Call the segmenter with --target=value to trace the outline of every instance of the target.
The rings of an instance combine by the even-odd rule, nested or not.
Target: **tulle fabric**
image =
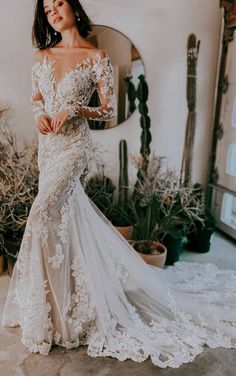
[[[191,361],[202,351],[205,344],[211,347],[236,347],[236,275],[235,271],[219,270],[214,264],[204,264],[179,262],[165,270],[146,264],[123,237],[115,229],[86,195],[78,177],[67,199],[69,216],[68,235],[69,240],[63,251],[63,258],[57,268],[48,262],[55,248],[55,238],[59,223],[55,223],[55,213],[58,208],[54,208],[54,222],[47,222],[49,234],[47,246],[42,247],[41,241],[33,229],[30,215],[25,234],[25,240],[22,244],[21,256],[14,269],[10,284],[9,292],[3,316],[3,325],[8,326],[20,325],[22,329],[22,342],[32,351],[47,355],[53,343],[70,348],[84,344],[88,344],[88,354],[92,356],[111,356],[121,360],[129,358],[139,362],[150,356],[154,364],[160,367],[178,367],[183,363]]]

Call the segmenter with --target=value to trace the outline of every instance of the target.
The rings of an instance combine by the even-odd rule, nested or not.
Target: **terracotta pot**
[[[6,267],[5,256],[1,255],[0,256],[0,275],[5,271]]]
[[[117,230],[126,240],[130,240],[132,239],[134,227],[131,224],[130,226],[126,226],[118,227],[120,226],[115,226]]]
[[[141,258],[148,264],[162,268],[165,264],[167,253],[167,248],[161,243],[154,241],[145,240],[142,240],[138,241],[131,241],[130,243],[133,247],[138,253]],[[150,242],[153,248],[154,247],[161,253],[159,254],[146,254],[139,252],[138,252],[136,248],[140,245],[144,245],[147,244],[147,247],[150,246]]]

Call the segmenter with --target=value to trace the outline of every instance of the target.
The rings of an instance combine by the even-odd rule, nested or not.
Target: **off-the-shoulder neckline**
[[[105,56],[103,57],[97,52],[93,58],[88,57],[88,56],[81,60],[82,61],[77,62],[76,66],[87,64],[102,63],[105,61],[110,59],[106,51],[103,52],[105,52]],[[57,62],[55,61],[57,60],[49,55],[45,54],[42,57],[42,59],[37,61],[34,61],[33,65],[46,63],[45,62],[53,63]]]
[[[72,69],[72,67],[67,70],[61,78],[57,79],[56,80],[55,74],[55,70],[54,63],[57,61],[54,59],[50,59],[46,54],[43,59],[43,60],[36,62],[33,63],[32,70],[33,72],[38,70],[38,68],[42,66],[43,67],[45,63],[47,68],[48,66],[52,75],[51,78],[53,82],[54,91],[56,95],[56,93],[60,84],[61,85],[69,74],[86,69],[90,66],[92,67],[94,64],[103,65],[108,65],[109,63],[109,56],[106,54],[102,59],[101,54],[97,53],[94,58],[90,61],[89,57],[87,57],[81,61],[76,64]]]

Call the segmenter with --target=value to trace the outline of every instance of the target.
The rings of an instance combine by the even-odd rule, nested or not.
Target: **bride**
[[[178,367],[183,363],[190,362],[203,351],[204,345],[214,347],[236,348],[236,271],[218,270],[216,265],[180,262],[164,270],[146,264],[129,244],[115,229],[86,195],[79,180],[91,153],[91,140],[88,119],[108,120],[116,116],[116,103],[113,87],[113,72],[110,58],[104,50],[97,49],[85,39],[91,30],[91,22],[78,0],[37,0],[33,30],[33,38],[38,49],[32,66],[32,108],[39,133],[38,163],[40,172],[38,192],[29,214],[17,261],[11,279],[3,315],[3,325],[9,327],[20,326],[22,330],[22,342],[32,352],[47,355],[54,343],[69,349],[83,345],[88,345],[87,351],[90,356],[111,356],[120,360],[131,359],[140,363],[150,356],[153,363],[161,368]],[[92,94],[97,88],[102,105],[94,108],[87,106]]]

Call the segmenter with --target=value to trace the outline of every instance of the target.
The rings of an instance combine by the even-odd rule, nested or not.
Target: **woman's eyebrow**
[[[45,5],[47,6],[44,6],[44,10],[45,9],[49,6]],[[53,4],[55,1],[57,0],[53,0]]]

